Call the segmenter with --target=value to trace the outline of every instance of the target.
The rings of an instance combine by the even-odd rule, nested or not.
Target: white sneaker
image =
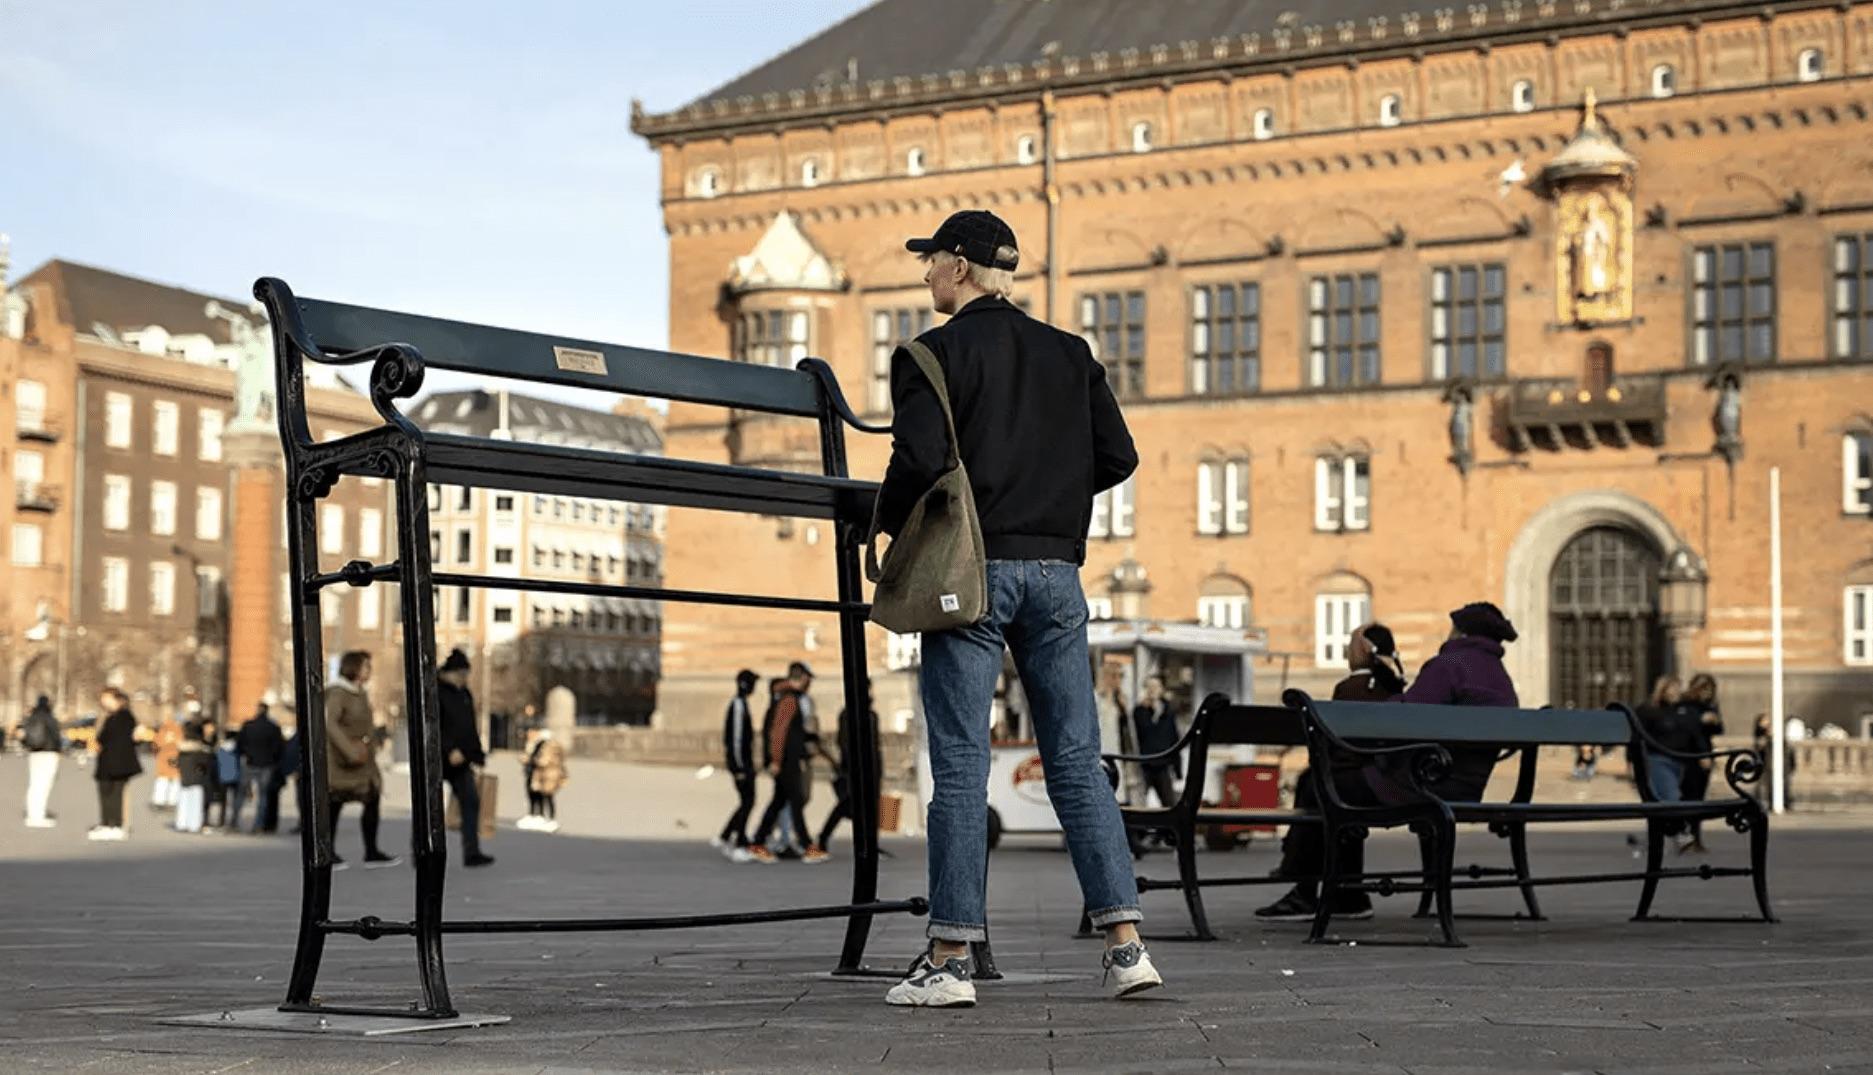
[[[523,830],[533,830],[538,828],[540,820],[536,815],[526,815],[516,821],[516,827]]]
[[[555,819],[545,819],[538,826],[539,831],[550,833],[557,833],[561,828],[560,823]]]
[[[939,967],[931,961],[931,949],[927,949],[912,965],[906,977],[890,989],[885,998],[887,1003],[894,1006],[915,1006],[940,1008],[971,1007],[976,1003],[976,989],[971,979],[972,971],[969,958],[950,957]]]
[[[739,864],[746,864],[754,861],[754,854],[746,847],[733,847],[728,850],[727,856],[732,863]]]
[[[719,834],[711,837],[709,842],[711,847],[719,849],[726,849],[728,842]]]
[[[47,818],[40,819],[29,819],[25,821],[25,826],[29,828],[46,829],[54,828],[58,824],[54,820]]]
[[[1161,977],[1154,967],[1142,941],[1133,941],[1126,944],[1107,948],[1102,958],[1102,964],[1105,970],[1105,983],[1111,990],[1115,998],[1122,998],[1163,985]]]

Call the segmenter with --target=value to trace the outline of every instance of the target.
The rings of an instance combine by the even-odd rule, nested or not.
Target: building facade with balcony
[[[1094,614],[1111,614],[1113,585],[1148,584],[1148,615],[1265,630],[1291,684],[1321,690],[1339,676],[1349,630],[1369,618],[1393,625],[1413,670],[1443,639],[1446,610],[1476,598],[1500,603],[1523,632],[1509,659],[1526,702],[1593,705],[1641,697],[1657,672],[1712,670],[1739,725],[1766,705],[1769,654],[1768,471],[1783,475],[1789,711],[1852,728],[1873,701],[1873,169],[1873,6],[1865,3],[1500,2],[1458,8],[1359,0],[1318,19],[1262,3],[1141,5],[1091,26],[1065,6],[883,1],[680,110],[634,115],[634,129],[662,154],[674,350],[773,364],[825,356],[853,402],[885,418],[891,349],[922,325],[928,297],[902,243],[961,207],[989,207],[1011,222],[1022,241],[1016,300],[1093,342],[1138,439],[1140,471],[1096,504],[1083,576]],[[665,622],[663,704],[675,723],[714,720],[735,668],[774,671],[832,637],[830,622],[673,605]],[[831,563],[806,528],[672,512],[667,541],[672,586],[830,593]],[[810,427],[673,405],[666,447],[676,457],[788,464],[814,449]],[[873,649],[881,714],[905,707],[910,681],[881,671],[915,650],[880,634]],[[881,475],[888,444],[851,434],[854,474]],[[1264,698],[1281,686],[1281,664],[1258,678]]]

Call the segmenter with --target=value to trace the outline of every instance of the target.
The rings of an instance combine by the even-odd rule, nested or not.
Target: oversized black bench
[[[853,871],[849,903],[719,914],[587,919],[444,919],[442,900],[446,868],[432,586],[474,587],[822,612],[838,616],[844,697],[865,697],[868,682],[859,553],[870,520],[877,486],[848,477],[843,426],[880,434],[854,417],[826,363],[810,358],[791,371],[296,298],[284,282],[267,277],[254,290],[270,312],[276,361],[277,421],[287,469],[289,564],[296,699],[306,746],[301,777],[312,804],[328,799],[320,593],[329,586],[395,585],[400,597],[414,833],[415,907],[411,920],[331,919],[333,838],[326,810],[312,809],[302,826],[303,897],[295,961],[282,1010],[438,1019],[456,1016],[445,977],[443,934],[653,930],[843,917],[849,921],[836,973],[860,974],[873,915],[927,912],[924,899],[878,900],[876,818],[879,774],[868,764],[852,771]],[[437,571],[431,561],[426,490],[431,483],[833,521],[836,600],[501,577]],[[398,402],[416,395],[429,368],[814,419],[820,431],[821,474],[804,474],[599,451],[568,446],[424,433],[398,411]],[[326,1006],[313,996],[326,938],[334,934],[414,937],[423,1001],[406,1009]],[[376,477],[393,483],[397,517],[396,560],[379,564],[354,561],[326,572],[318,565],[318,503],[344,476]],[[330,441],[314,441],[307,424],[303,369],[307,363],[369,366],[369,396],[384,425]],[[869,719],[848,719],[842,725],[847,758],[875,759],[877,728]]]
[[[1282,700],[1304,715],[1311,765],[1324,774],[1338,761],[1381,762],[1406,801],[1377,807],[1346,804],[1333,780],[1316,780],[1326,834],[1323,894],[1309,941],[1327,941],[1334,888],[1382,893],[1421,892],[1420,915],[1434,900],[1444,945],[1460,947],[1453,924],[1453,891],[1518,887],[1531,917],[1542,918],[1535,892],[1540,886],[1642,881],[1635,921],[1648,920],[1659,881],[1674,878],[1751,877],[1761,922],[1775,922],[1767,891],[1768,813],[1744,786],[1761,780],[1762,758],[1750,749],[1689,754],[1668,750],[1651,737],[1631,709],[1619,704],[1603,710],[1523,709],[1316,701],[1300,690],[1289,690]],[[1642,820],[1648,828],[1646,869],[1585,875],[1536,877],[1530,869],[1525,835],[1530,824]],[[1541,746],[1626,746],[1632,759],[1639,800],[1607,803],[1540,803],[1532,801]],[[1429,789],[1449,770],[1448,748],[1494,748],[1504,757],[1521,754],[1516,785],[1508,802],[1445,802]],[[1420,878],[1400,880],[1397,874],[1342,875],[1337,864],[1340,838],[1369,828],[1408,825],[1419,835],[1423,867]],[[1750,867],[1663,867],[1664,846],[1670,834],[1692,820],[1722,820],[1750,836]],[[1733,797],[1689,802],[1660,802],[1651,788],[1644,758],[1656,751],[1690,764],[1722,761]],[[1454,877],[1456,824],[1483,824],[1511,843],[1512,877]],[[1416,740],[1403,746],[1374,750],[1353,743]]]

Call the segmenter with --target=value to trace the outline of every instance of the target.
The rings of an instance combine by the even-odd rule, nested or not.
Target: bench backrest
[[[1212,745],[1245,745],[1296,746],[1305,745],[1305,724],[1300,712],[1286,707],[1229,705],[1209,710],[1207,716],[1207,741]]]
[[[1341,738],[1351,740],[1430,741],[1447,744],[1544,745],[1624,745],[1632,739],[1633,731],[1627,715],[1621,710],[1524,709],[1375,702],[1316,701],[1312,705],[1324,724]]]

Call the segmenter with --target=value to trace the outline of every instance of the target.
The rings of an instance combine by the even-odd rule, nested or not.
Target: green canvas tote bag
[[[949,441],[944,472],[918,500],[897,537],[887,546],[881,566],[876,547],[881,530],[876,511],[866,540],[866,573],[875,586],[870,620],[898,634],[954,629],[978,623],[987,612],[986,556],[980,524],[967,473],[961,460],[945,376],[932,351],[914,340],[905,346],[933,387],[943,411]]]

